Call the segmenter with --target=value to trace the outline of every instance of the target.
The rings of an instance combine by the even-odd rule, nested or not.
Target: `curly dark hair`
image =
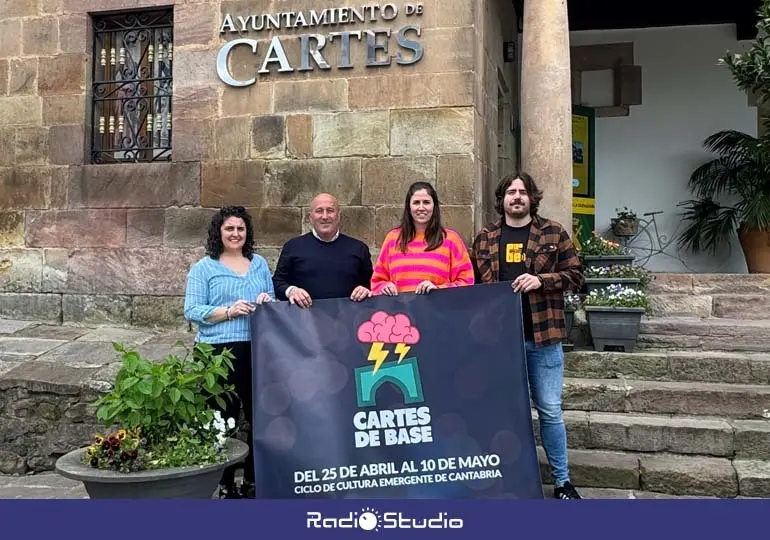
[[[228,206],[222,208],[212,216],[211,222],[208,229],[208,237],[206,247],[206,253],[213,259],[218,259],[224,250],[224,245],[221,238],[221,228],[223,224],[228,218],[233,217],[239,218],[244,221],[246,229],[246,236],[242,251],[244,257],[251,260],[253,255],[254,233],[252,219],[250,215],[243,206]]]
[[[443,243],[446,233],[441,221],[440,205],[437,193],[433,186],[427,182],[418,181],[413,183],[409,188],[406,195],[403,213],[400,225],[400,230],[398,242],[401,252],[406,253],[408,243],[414,239],[416,232],[410,206],[412,196],[419,190],[426,190],[428,194],[432,199],[434,204],[433,213],[428,223],[425,233],[425,240],[427,244],[425,251],[431,251],[436,249]]]
[[[527,173],[522,171],[505,177],[501,180],[495,190],[495,209],[501,217],[505,216],[503,205],[503,201],[507,190],[515,180],[521,180],[526,190],[530,200],[530,215],[535,216],[538,212],[540,203],[543,197],[542,193],[538,188],[532,176]]]

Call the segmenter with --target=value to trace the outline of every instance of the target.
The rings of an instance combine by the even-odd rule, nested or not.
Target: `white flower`
[[[221,433],[225,432],[227,423],[224,419],[219,411],[214,411],[213,416],[212,422],[208,425],[204,426],[207,430],[213,429],[218,432]]]
[[[234,429],[236,425],[235,419],[231,417],[231,418],[228,419],[227,424],[228,428],[230,429]]]

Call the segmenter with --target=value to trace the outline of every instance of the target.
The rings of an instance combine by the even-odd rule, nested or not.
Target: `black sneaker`
[[[246,499],[256,499],[255,490],[255,484],[251,482],[244,480],[242,483],[240,491],[240,497]]]
[[[242,497],[240,492],[235,484],[225,485],[220,484],[219,489],[219,499],[241,499]]]
[[[582,498],[574,487],[570,482],[566,482],[565,484],[560,487],[554,488],[554,498],[559,499],[582,499]]]

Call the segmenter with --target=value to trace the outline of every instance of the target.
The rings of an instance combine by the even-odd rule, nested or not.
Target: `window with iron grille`
[[[91,163],[112,163],[170,161],[172,145],[172,77],[173,51],[173,8],[158,10],[93,16],[94,38],[93,50]]]

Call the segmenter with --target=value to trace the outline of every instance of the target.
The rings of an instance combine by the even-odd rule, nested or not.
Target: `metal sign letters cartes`
[[[397,65],[408,65],[418,63],[424,55],[424,48],[419,39],[422,34],[421,24],[407,24],[395,30],[391,28],[369,28],[358,30],[349,30],[344,28],[354,25],[393,21],[402,14],[406,17],[422,17],[424,10],[423,3],[408,3],[400,6],[394,3],[346,7],[317,9],[266,14],[225,14],[220,31],[222,35],[237,34],[286,32],[282,35],[265,36],[258,39],[240,37],[229,41],[222,46],[217,55],[217,74],[225,84],[235,87],[246,87],[257,83],[257,75],[269,74],[274,66],[277,73],[303,72],[315,70],[350,69],[355,67],[351,59],[351,47],[366,46],[366,68],[391,66],[394,59]],[[255,75],[246,79],[237,79],[229,68],[230,55],[236,47],[246,47],[256,56],[261,56],[260,66]],[[299,42],[299,56],[291,59],[286,51],[296,50],[290,46],[290,41]],[[291,31],[315,29],[311,32],[292,35]],[[326,58],[337,57],[336,66],[332,66]],[[339,48],[336,55],[328,54],[333,47]],[[397,48],[395,52],[390,52],[393,39]]]

